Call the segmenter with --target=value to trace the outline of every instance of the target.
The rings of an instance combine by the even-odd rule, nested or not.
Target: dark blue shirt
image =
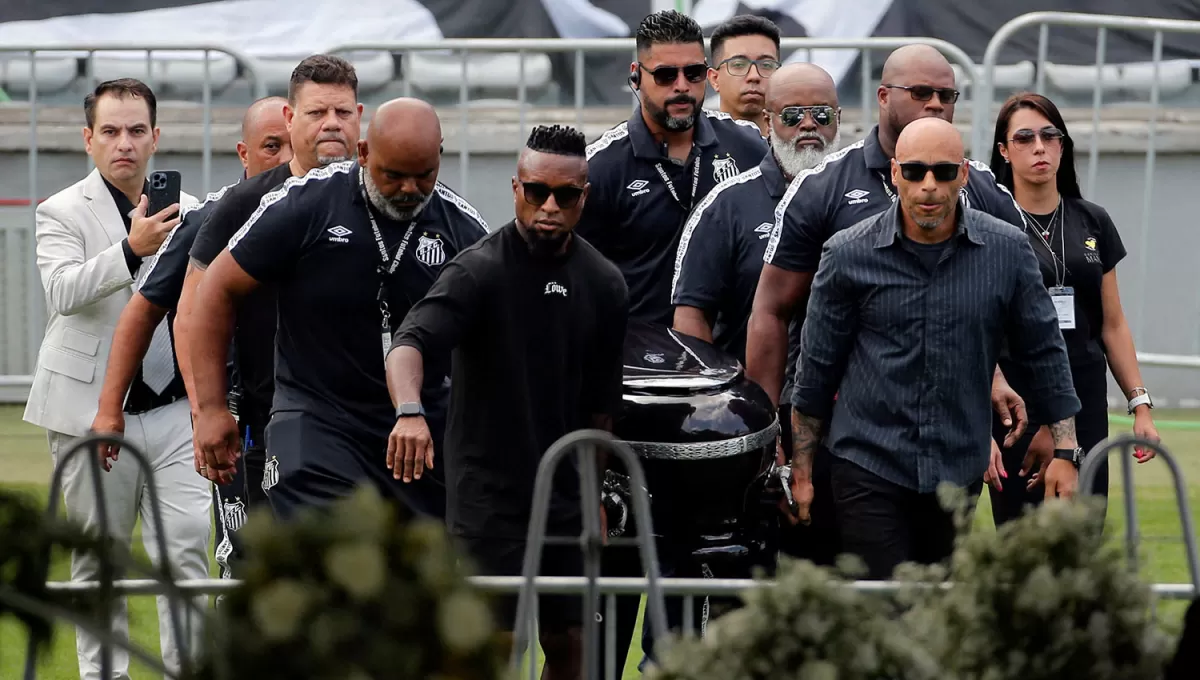
[[[673,319],[671,288],[680,236],[688,214],[717,184],[757,165],[768,148],[755,124],[733,119],[727,114],[704,109],[696,118],[693,150],[683,165],[669,158],[665,148],[655,140],[638,109],[629,120],[609,130],[587,148],[590,190],[577,231],[621,270],[630,292],[631,317],[670,325]]]
[[[768,240],[773,229],[775,206],[786,190],[787,183],[772,153],[768,152],[759,165],[719,184],[701,201],[685,225],[677,254],[672,292],[672,304],[700,308],[713,323],[713,339],[715,344],[744,362],[747,326]]]
[[[201,226],[214,209],[216,204],[235,183],[208,194],[202,203],[186,206],[181,209],[182,220],[171,232],[142,272],[139,291],[152,304],[170,311],[176,311],[188,265],[190,260],[189,253]]]
[[[276,377],[273,411],[299,411],[326,421],[342,431],[362,430],[370,438],[385,439],[396,419],[386,384],[382,332],[383,319],[378,299],[385,276],[379,272],[383,264],[360,185],[360,167],[352,160],[309,171],[308,175],[288,179],[281,188],[264,196],[258,209],[228,243],[230,253],[241,267],[256,280],[275,283],[278,309]],[[411,306],[423,297],[447,261],[488,233],[486,224],[470,204],[440,183],[414,223],[398,223],[374,212],[390,260],[404,246],[398,269],[385,279],[391,330],[397,328]],[[426,371],[425,394],[436,393],[429,401],[447,401],[446,369]]]
[[[813,169],[802,172],[792,181],[776,209],[774,230],[764,257],[764,262],[792,272],[812,273],[817,270],[823,245],[833,235],[889,208],[897,195],[891,180],[891,161],[879,144],[877,124],[864,138],[829,155]],[[960,195],[961,205],[980,210],[1019,227],[1023,226],[1019,209],[1008,190],[997,183],[991,170],[984,164],[971,161],[968,181]],[[788,394],[799,336],[804,321],[802,311],[798,310],[791,324],[789,362],[784,381],[783,396]]]
[[[829,451],[891,482],[922,493],[934,492],[941,481],[964,487],[981,479],[990,460],[991,384],[1002,342],[1007,341],[1015,369],[1030,387],[1029,408],[1048,423],[1072,417],[1080,408],[1054,306],[1040,278],[1037,259],[1022,231],[972,208],[959,211],[959,225],[932,272],[904,236],[898,206],[892,208],[830,238],[824,247],[810,297],[792,398],[794,410],[827,423]]]

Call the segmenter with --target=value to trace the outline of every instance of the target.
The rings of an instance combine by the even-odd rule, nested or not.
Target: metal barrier
[[[472,53],[495,54],[518,54],[519,73],[518,84],[519,129],[525,130],[528,110],[528,93],[526,85],[527,53],[570,53],[574,55],[573,97],[576,126],[583,127],[585,69],[584,58],[587,54],[628,54],[636,60],[636,42],[631,38],[563,39],[504,39],[468,38],[432,41],[354,42],[333,47],[329,52],[340,53],[382,51],[401,55],[401,59],[410,59],[414,52],[457,52],[460,58],[459,117],[460,134],[466,137],[469,126],[469,57]],[[957,65],[974,79],[977,69],[975,64],[961,48],[944,40],[918,37],[873,37],[858,39],[814,38],[782,38],[781,51],[804,50],[809,61],[814,50],[835,50],[856,49],[861,51],[862,95],[863,121],[869,121],[875,99],[871,53],[875,50],[892,50],[906,45],[921,44],[932,46],[942,52],[950,62]],[[469,151],[464,143],[459,150],[461,192],[467,193],[469,184]],[[412,96],[412,82],[404,78],[404,96]],[[613,73],[614,80],[624,78],[625,72]]]
[[[1191,597],[1200,597],[1200,554],[1197,550],[1196,537],[1186,485],[1180,464],[1161,442],[1154,442],[1125,434],[1108,438],[1098,444],[1086,455],[1079,472],[1079,488],[1082,495],[1087,496],[1092,494],[1094,483],[1103,461],[1107,460],[1114,451],[1120,451],[1124,503],[1126,516],[1125,535],[1126,556],[1131,569],[1138,571],[1138,557],[1137,553],[1139,541],[1133,472],[1132,453],[1135,448],[1148,449],[1165,462],[1171,471],[1177,500],[1192,586]]]
[[[974,99],[972,135],[973,156],[978,159],[989,158],[991,151],[987,128],[977,122],[992,120],[991,112],[997,63],[1001,50],[1013,35],[1027,28],[1039,26],[1039,36],[1035,91],[1044,91],[1050,26],[1097,28],[1096,57],[1096,80],[1093,87],[1092,127],[1085,195],[1094,196],[1099,163],[1098,133],[1100,125],[1107,34],[1110,29],[1153,31],[1152,62],[1153,73],[1150,91],[1151,112],[1147,130],[1148,140],[1145,170],[1145,183],[1142,199],[1142,227],[1139,251],[1139,271],[1146,277],[1150,223],[1150,213],[1153,202],[1154,173],[1157,151],[1156,135],[1160,109],[1160,70],[1162,59],[1164,33],[1192,33],[1200,40],[1200,21],[1193,21],[1061,12],[1034,12],[1017,17],[1005,24],[994,34],[985,51],[981,67],[982,83]],[[1148,286],[1142,285],[1139,301],[1134,307],[1135,319],[1132,326],[1136,341],[1140,345],[1144,337],[1144,314]],[[1196,362],[1190,366],[1200,365],[1200,357],[1188,357]]]

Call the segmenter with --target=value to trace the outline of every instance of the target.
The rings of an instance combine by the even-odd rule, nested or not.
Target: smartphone
[[[148,205],[146,215],[151,216],[172,205],[179,203],[181,191],[181,175],[179,171],[171,170],[153,171],[149,177]]]

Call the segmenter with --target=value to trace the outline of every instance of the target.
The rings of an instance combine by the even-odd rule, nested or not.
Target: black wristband
[[[1084,453],[1082,448],[1077,447],[1073,449],[1054,449],[1054,458],[1069,461],[1078,467],[1082,462]]]

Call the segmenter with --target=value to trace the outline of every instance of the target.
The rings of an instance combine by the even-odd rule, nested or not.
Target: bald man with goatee
[[[422,474],[405,475],[388,457],[387,439],[398,416],[387,390],[384,361],[394,331],[413,304],[423,297],[445,264],[488,232],[485,222],[470,204],[438,181],[442,135],[437,115],[430,105],[415,99],[395,99],[377,108],[365,140],[358,141],[356,160],[336,162],[285,182],[282,188],[267,195],[208,268],[197,294],[194,316],[207,322],[195,331],[192,355],[197,395],[196,440],[206,469],[222,475],[239,456],[237,425],[225,405],[223,370],[236,302],[266,284],[274,288],[279,302],[274,399],[266,432],[267,468],[264,479],[275,514],[285,521],[304,508],[320,508],[368,483],[412,513],[439,518],[445,516],[445,489],[437,459],[440,452],[448,393],[448,364],[426,366],[418,408],[430,426],[435,452]]]
[[[897,137],[889,174],[899,199],[879,214],[833,236],[825,243],[812,288],[792,394],[793,478],[808,479],[815,450],[823,440],[832,457],[831,482],[843,550],[864,559],[872,579],[887,579],[900,562],[937,563],[950,557],[956,535],[952,515],[940,506],[936,491],[941,483],[967,489],[969,499],[978,497],[990,459],[991,382],[1002,344],[1030,386],[1029,408],[1050,423],[1057,455],[1045,474],[1048,496],[1072,497],[1077,475],[1072,459],[1079,459],[1073,417],[1080,407],[1053,302],[1038,277],[1039,265],[1025,235],[1012,225],[962,204],[958,196],[969,176],[960,133],[948,121],[926,116],[907,125]]]

